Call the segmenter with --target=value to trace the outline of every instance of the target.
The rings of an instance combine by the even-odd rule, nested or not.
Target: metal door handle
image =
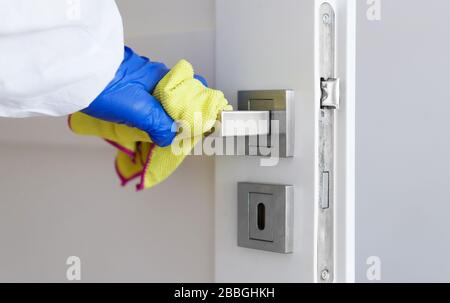
[[[261,90],[257,91],[238,91],[238,111],[226,111],[222,112],[221,117],[220,129],[215,129],[215,135],[223,138],[226,140],[234,138],[245,137],[245,155],[268,155],[261,150],[276,149],[278,157],[290,157],[294,156],[294,104],[293,97],[294,95],[292,90]]]
[[[223,111],[221,117],[221,124],[220,135],[223,137],[254,136],[269,135],[270,133],[270,111]]]

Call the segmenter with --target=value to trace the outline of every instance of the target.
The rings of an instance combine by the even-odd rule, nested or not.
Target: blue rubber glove
[[[148,133],[153,142],[160,146],[167,146],[171,144],[176,134],[176,125],[171,117],[166,113],[158,100],[151,95],[159,81],[167,74],[169,70],[164,64],[156,62],[152,62],[147,58],[138,55],[131,49],[125,46],[125,52],[124,59],[114,78],[102,93],[85,109],[82,112],[96,118],[111,122],[123,124],[140,129]],[[195,77],[207,87],[206,81],[199,76]]]

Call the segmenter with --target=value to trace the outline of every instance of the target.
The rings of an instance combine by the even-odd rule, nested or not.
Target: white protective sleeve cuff
[[[123,59],[124,52],[123,29],[121,17],[114,0],[1,0],[0,9],[0,117],[60,116],[66,115],[86,108],[104,89],[113,78]]]

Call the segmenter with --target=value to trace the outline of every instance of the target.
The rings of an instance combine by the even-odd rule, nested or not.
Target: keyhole
[[[259,203],[257,206],[257,223],[258,229],[262,231],[263,230],[265,229],[265,206],[263,203]]]

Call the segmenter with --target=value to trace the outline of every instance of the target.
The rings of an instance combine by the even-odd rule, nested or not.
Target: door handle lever
[[[270,134],[270,111],[223,111],[221,115],[221,121],[220,136],[225,137],[257,136],[268,135]]]
[[[232,146],[234,138],[241,139],[236,141],[245,141],[243,148],[243,153],[237,153],[237,155],[260,156],[268,156],[267,149],[270,149],[270,157],[276,151],[277,156],[285,158],[294,156],[294,133],[295,129],[294,112],[294,94],[292,90],[260,90],[256,91],[238,91],[238,111],[222,111],[220,124],[216,125],[215,129],[213,133],[216,138],[219,137],[223,139],[225,145],[229,144]]]

